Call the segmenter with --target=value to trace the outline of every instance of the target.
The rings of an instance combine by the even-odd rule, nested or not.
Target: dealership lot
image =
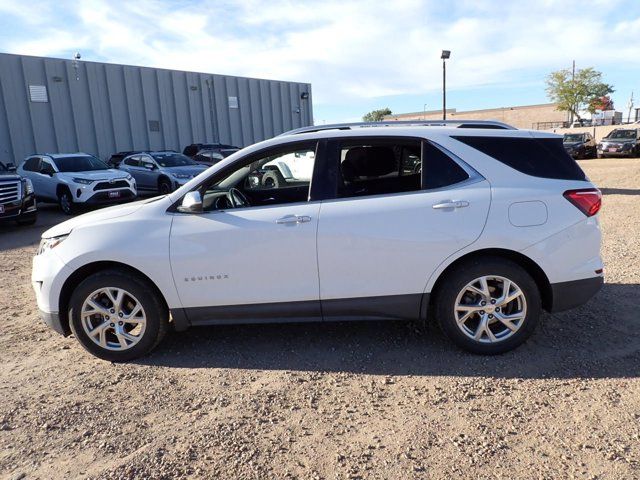
[[[525,346],[499,357],[480,357],[459,352],[432,325],[425,330],[406,323],[283,325],[200,328],[169,336],[152,355],[136,363],[115,365],[90,357],[76,342],[55,335],[40,322],[29,280],[31,259],[43,229],[65,219],[56,206],[42,204],[37,225],[30,227],[0,226],[0,273],[4,289],[0,301],[0,396],[0,477],[53,478],[128,478],[134,476],[160,478],[194,478],[220,476],[243,478],[382,478],[516,477],[637,478],[640,474],[640,244],[640,159],[604,159],[579,162],[605,195],[602,218],[607,283],[597,297],[575,311],[545,316],[543,324]]]

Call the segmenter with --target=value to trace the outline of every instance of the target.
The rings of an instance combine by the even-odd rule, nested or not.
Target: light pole
[[[442,50],[441,57],[443,64],[443,108],[443,120],[446,120],[446,60],[450,58],[451,51],[447,50]]]

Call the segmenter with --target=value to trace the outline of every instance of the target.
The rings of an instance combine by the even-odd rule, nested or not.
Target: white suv
[[[215,165],[169,195],[83,215],[45,231],[33,265],[33,285],[44,321],[64,336],[72,332],[85,349],[104,360],[125,361],[143,355],[156,346],[170,327],[180,330],[197,325],[245,323],[353,320],[436,320],[450,339],[471,352],[490,354],[505,352],[522,343],[533,331],[543,310],[554,312],[580,305],[596,294],[603,282],[598,213],[602,196],[564,149],[560,135],[514,129],[498,123],[461,122],[438,125],[342,125],[304,128],[243,149]],[[311,163],[312,178],[275,188],[249,181],[256,171],[292,154]]]
[[[25,159],[18,169],[19,174],[31,180],[33,184],[36,197],[41,200],[57,202],[65,214],[73,214],[78,204],[91,205],[101,205],[119,203],[135,199],[137,195],[136,183],[132,176],[125,172],[109,168],[107,164],[92,155],[81,153],[73,154],[55,154],[33,155]]]

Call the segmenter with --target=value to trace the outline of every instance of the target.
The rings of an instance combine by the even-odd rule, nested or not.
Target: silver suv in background
[[[135,177],[139,191],[156,192],[163,194],[168,194],[183,185],[206,169],[207,165],[202,165],[184,155],[174,151],[158,151],[141,153],[128,156],[123,159],[118,168]]]
[[[18,168],[18,174],[31,180],[37,198],[46,201],[58,202],[65,214],[72,215],[78,205],[101,205],[125,202],[135,199],[137,195],[136,184],[133,178],[124,172],[112,169],[100,159],[85,153],[73,153],[67,154],[38,154],[28,157]]]

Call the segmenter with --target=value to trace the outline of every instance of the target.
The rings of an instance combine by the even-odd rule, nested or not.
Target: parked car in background
[[[497,354],[516,348],[534,332],[543,310],[557,312],[586,303],[603,285],[599,212],[602,195],[563,148],[561,136],[538,131],[519,131],[499,123],[465,121],[429,126],[340,125],[303,128],[248,147],[222,168],[213,167],[167,196],[73,219],[45,231],[33,265],[32,281],[43,320],[60,334],[73,336],[92,354],[111,361],[126,361],[150,352],[170,329],[182,330],[195,325],[311,321],[376,320],[435,320],[454,343],[474,353]],[[290,164],[293,156],[299,181],[265,189],[246,180],[267,165]],[[409,156],[422,163],[422,168],[402,168]]]
[[[110,169],[106,163],[91,155],[84,153],[78,153],[62,154],[38,154],[27,157],[17,170],[19,174],[31,180],[37,198],[46,201],[57,202],[65,214],[72,215],[79,205],[104,205],[125,202],[135,199],[137,195],[136,183],[132,176],[118,170]]]
[[[110,168],[117,168],[125,157],[135,154],[144,152],[142,151],[125,151],[112,154],[110,158],[106,163],[108,164]]]
[[[226,148],[222,149],[205,149],[198,152],[193,158],[196,162],[204,164],[210,166],[215,164],[239,150],[238,148]]]
[[[596,158],[597,156],[597,145],[593,136],[589,133],[565,133],[563,137],[563,144],[565,149],[570,156],[575,159]]]
[[[192,158],[196,155],[201,151],[205,150],[214,151],[218,151],[222,150],[231,149],[239,150],[240,148],[236,146],[227,144],[215,143],[195,143],[189,145],[184,148],[183,153],[185,155]]]
[[[37,208],[33,185],[30,179],[22,177],[16,173],[16,169],[14,165],[10,163],[5,164],[0,161],[0,221],[14,221],[21,225],[29,225],[35,223],[37,219]]]
[[[138,191],[157,192],[161,194],[168,194],[183,185],[208,168],[184,155],[173,151],[159,151],[157,152],[146,152],[125,157],[119,166],[119,169],[125,171],[136,179]]]
[[[617,156],[636,157],[640,156],[640,129],[615,129],[602,139],[598,147],[598,156],[603,158]]]

